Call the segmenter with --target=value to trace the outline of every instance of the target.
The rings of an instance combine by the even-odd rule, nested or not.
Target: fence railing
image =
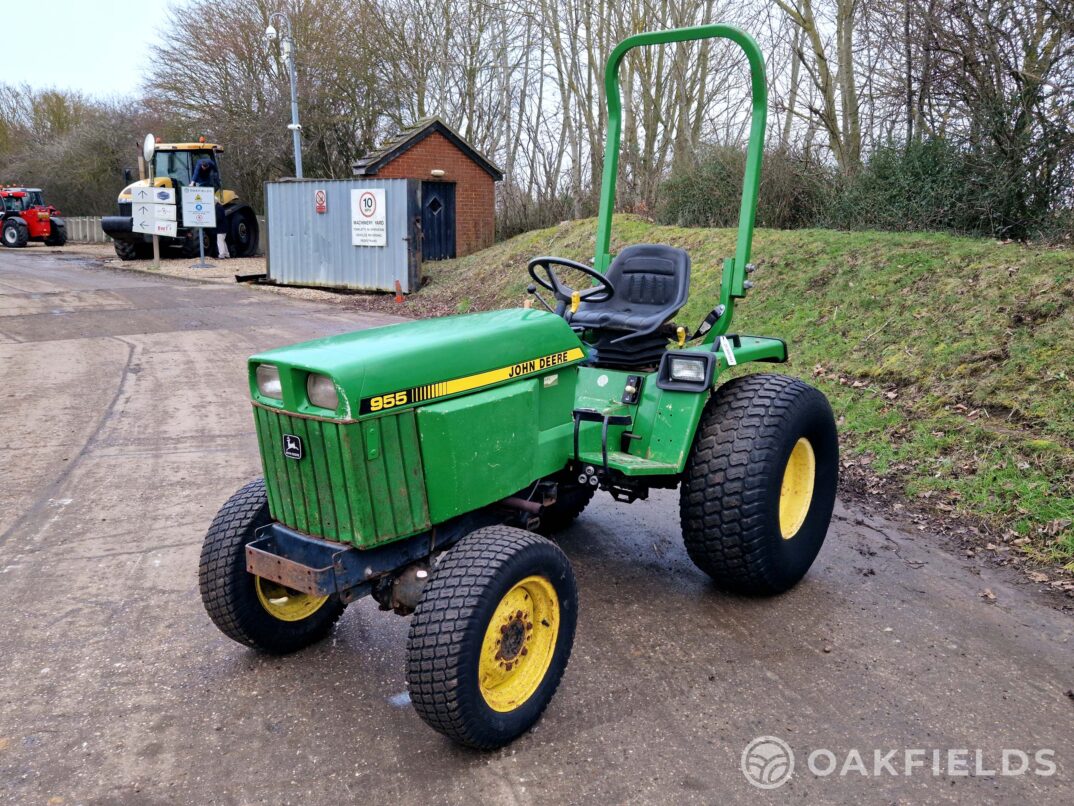
[[[112,241],[103,231],[101,227],[101,216],[87,216],[85,217],[64,217],[66,225],[68,240],[72,242],[85,243],[104,243]]]
[[[74,243],[111,243],[111,238],[104,234],[101,225],[102,216],[91,216],[71,217],[63,216],[66,224],[68,240]],[[261,234],[261,251],[263,252],[267,241],[265,217],[257,216]]]

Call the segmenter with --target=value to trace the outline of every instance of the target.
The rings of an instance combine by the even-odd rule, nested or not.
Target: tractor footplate
[[[574,463],[579,465],[579,433],[581,422],[602,422],[601,446],[602,458],[602,470],[605,475],[608,471],[608,427],[624,425],[629,427],[633,421],[630,414],[620,415],[604,414],[594,409],[579,408],[573,411],[574,426],[573,437]]]

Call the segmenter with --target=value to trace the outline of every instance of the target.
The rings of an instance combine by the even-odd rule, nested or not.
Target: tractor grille
[[[359,423],[340,423],[296,417],[254,406],[255,418],[271,514],[277,521],[310,535],[366,547],[426,530],[430,524],[415,414],[412,410]],[[296,436],[301,440],[302,458],[289,458],[284,455],[284,435]]]

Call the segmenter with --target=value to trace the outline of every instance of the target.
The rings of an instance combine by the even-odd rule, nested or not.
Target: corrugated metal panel
[[[322,286],[353,289],[394,291],[397,279],[405,293],[420,288],[419,181],[401,179],[357,180],[308,180],[266,183],[268,273],[271,279],[281,284]],[[351,234],[351,190],[379,188],[385,191],[387,243],[384,247],[353,246]],[[325,190],[327,206],[325,214],[316,212],[315,192]]]

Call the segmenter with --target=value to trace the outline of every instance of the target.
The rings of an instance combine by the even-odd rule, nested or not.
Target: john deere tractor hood
[[[333,417],[332,413],[309,404],[306,388],[310,373],[325,375],[334,381],[340,400],[335,417],[348,419],[485,388],[520,376],[535,375],[578,362],[585,357],[580,340],[561,317],[543,310],[513,309],[501,311],[423,320],[376,328],[307,342],[258,354],[249,359],[251,392],[256,402],[293,412]],[[283,399],[282,405],[259,394],[255,369],[263,363],[279,368]]]

